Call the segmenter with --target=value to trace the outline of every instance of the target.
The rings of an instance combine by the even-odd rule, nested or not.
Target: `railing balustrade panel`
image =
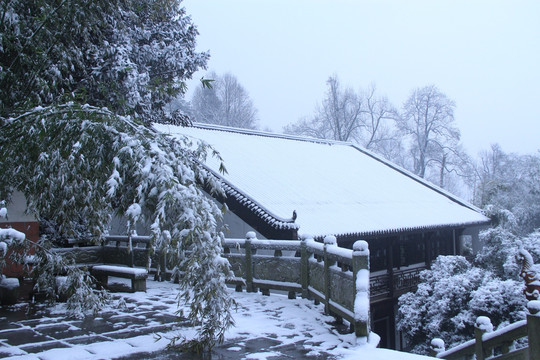
[[[301,283],[300,262],[300,258],[290,257],[277,257],[257,256],[253,256],[253,278],[260,280],[265,280],[287,282],[293,282],[299,284]]]
[[[324,293],[324,266],[322,262],[318,262],[314,259],[310,259],[308,264],[309,274],[309,286],[322,293]]]
[[[231,269],[236,277],[244,278],[246,272],[245,268],[246,264],[245,259],[243,256],[234,255],[230,254],[227,254],[223,257],[227,258],[231,266]]]
[[[348,309],[354,309],[354,301],[355,297],[354,284],[352,275],[352,272],[344,272],[337,268],[334,267],[330,269],[331,271],[331,298],[336,302]]]
[[[431,343],[431,355],[444,359],[453,360],[469,359],[474,357],[478,360],[488,359],[493,360],[535,360],[540,359],[540,300],[533,300],[528,302],[527,307],[529,312],[526,316],[526,320],[519,321],[497,330],[493,331],[493,326],[489,318],[484,316],[478,317],[475,324],[475,339],[474,339],[450,349],[445,350],[443,339],[433,339]],[[517,340],[527,338],[527,342],[528,346],[516,349]]]

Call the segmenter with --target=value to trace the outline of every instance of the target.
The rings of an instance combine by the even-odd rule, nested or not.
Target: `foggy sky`
[[[465,148],[473,155],[495,143],[499,143],[506,152],[534,153],[540,148],[540,1],[462,1],[458,0],[400,1],[375,0],[371,1],[339,0],[186,0],[183,4],[199,30],[198,51],[210,51],[209,69],[221,74],[227,72],[233,73],[250,94],[258,111],[260,128],[281,131],[282,127],[314,112],[315,107],[324,97],[328,76],[337,75],[343,85],[359,90],[374,83],[380,95],[386,95],[394,105],[400,107],[414,88],[434,84],[457,104],[455,115]],[[193,79],[198,79],[207,72],[196,73]],[[189,84],[191,90],[197,85],[195,81]]]

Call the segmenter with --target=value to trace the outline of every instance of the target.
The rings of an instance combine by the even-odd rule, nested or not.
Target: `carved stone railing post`
[[[325,303],[325,314],[331,315],[330,307],[331,291],[331,277],[330,268],[334,263],[334,261],[331,261],[328,255],[328,247],[337,245],[337,241],[335,236],[326,236],[324,239],[324,253],[323,257],[324,265],[324,281]]]
[[[493,331],[493,326],[489,318],[485,316],[479,316],[475,323],[475,348],[476,360],[483,360],[492,355],[492,351],[486,351],[483,346],[483,334]]]
[[[433,357],[437,357],[439,353],[441,353],[445,351],[445,344],[443,340],[439,338],[435,338],[431,340],[430,346],[429,355]]]
[[[302,294],[302,298],[309,298],[309,293],[308,289],[309,285],[309,259],[310,255],[307,248],[307,241],[311,237],[303,236],[301,243],[301,280]]]
[[[354,301],[354,329],[356,337],[368,337],[370,332],[370,295],[369,290],[370,284],[369,261],[369,253],[368,242],[360,240],[355,242],[353,245],[352,264],[353,271]]]
[[[529,359],[540,359],[540,300],[533,300],[528,302],[527,307],[529,311],[529,314],[527,314],[528,343],[529,343]]]
[[[246,292],[257,292],[253,285],[253,264],[252,255],[253,255],[251,243],[252,239],[256,239],[256,233],[251,231],[246,234],[245,247],[245,265],[246,287]]]

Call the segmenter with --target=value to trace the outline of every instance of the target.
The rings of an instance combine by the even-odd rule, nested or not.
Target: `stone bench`
[[[91,269],[91,273],[102,286],[106,287],[108,284],[108,277],[112,276],[129,279],[131,280],[131,287],[132,291],[146,291],[146,280],[148,276],[148,272],[146,268],[135,267],[131,267],[120,265],[110,265],[94,265]]]
[[[123,278],[130,279],[132,291],[146,291],[146,280],[148,276],[147,265],[148,267],[148,256],[150,249],[150,238],[142,236],[133,236],[131,240],[132,246],[129,245],[129,240],[127,236],[106,236],[101,245],[93,246],[77,246],[70,248],[61,248],[53,250],[58,254],[71,259],[77,267],[86,267],[103,288],[108,286],[108,277],[113,276]]]

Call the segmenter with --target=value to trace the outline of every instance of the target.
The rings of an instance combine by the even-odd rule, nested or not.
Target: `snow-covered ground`
[[[233,359],[268,359],[297,358],[302,357],[316,359],[349,359],[420,360],[429,358],[421,356],[374,348],[373,344],[357,345],[353,334],[341,334],[330,325],[334,318],[323,315],[323,305],[314,305],[312,301],[303,299],[289,300],[286,296],[275,294],[264,296],[259,293],[238,293],[230,291],[237,303],[234,315],[236,326],[227,332],[225,343],[219,346],[220,358]],[[14,359],[105,359],[136,356],[137,359],[156,358],[172,358],[163,355],[169,338],[179,332],[189,338],[193,331],[185,327],[169,330],[157,321],[148,317],[162,318],[164,314],[173,314],[176,309],[176,289],[174,284],[149,281],[147,292],[129,293],[116,293],[110,308],[104,309],[102,317],[96,320],[106,319],[110,327],[103,333],[94,332],[95,341],[84,341],[85,335],[72,337],[64,342],[65,347],[51,348],[43,345],[43,351],[25,351],[24,343],[17,346],[8,345],[7,330],[0,330],[0,350],[9,351]],[[45,316],[30,324],[35,328],[51,326],[52,321],[57,325],[65,322],[57,316],[63,312],[63,305],[58,305],[50,316]],[[144,329],[138,328],[130,323],[129,318],[148,321],[142,326],[153,327],[159,331],[144,334]],[[76,334],[80,325],[66,320],[67,330]],[[373,335],[371,340],[376,340],[377,336]]]

